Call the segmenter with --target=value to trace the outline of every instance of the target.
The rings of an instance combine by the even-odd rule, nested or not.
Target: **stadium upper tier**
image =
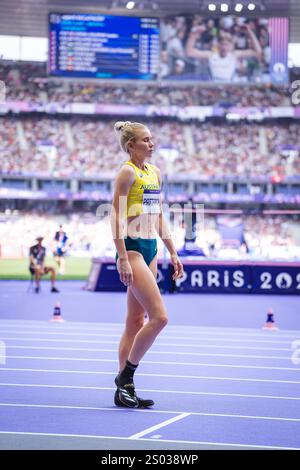
[[[152,162],[171,175],[190,175],[198,179],[243,177],[248,178],[273,178],[281,180],[287,177],[300,176],[300,126],[295,120],[284,123],[252,124],[243,122],[232,124],[215,124],[211,122],[187,124],[162,120],[148,122],[155,144],[155,151]],[[1,117],[0,122],[0,149],[1,173],[11,175],[37,175],[56,177],[100,177],[104,175],[113,176],[127,156],[120,149],[113,128],[114,121],[85,118],[50,119],[31,116],[24,118],[13,118]]]
[[[24,101],[43,104],[56,102],[64,104],[77,103],[140,105],[173,106],[211,106],[216,105],[228,107],[233,106],[247,107],[252,106],[293,106],[291,99],[293,91],[289,86],[251,85],[240,86],[236,85],[230,85],[226,86],[213,84],[212,86],[196,85],[181,85],[176,82],[171,84],[150,85],[146,83],[132,83],[124,85],[117,84],[109,85],[103,83],[80,81],[61,81],[57,79],[47,78],[46,69],[46,64],[23,63],[2,63],[0,65],[0,78],[6,85],[6,101]]]

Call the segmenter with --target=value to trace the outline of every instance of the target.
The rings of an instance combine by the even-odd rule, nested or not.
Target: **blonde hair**
[[[118,136],[119,141],[121,147],[124,152],[129,153],[128,150],[128,143],[133,140],[135,139],[137,131],[146,128],[144,124],[136,122],[124,121],[126,122],[120,121],[119,121],[114,124],[114,129]]]

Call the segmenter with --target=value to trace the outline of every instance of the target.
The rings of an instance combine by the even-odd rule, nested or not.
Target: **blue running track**
[[[272,299],[259,296],[255,300],[249,296],[209,296],[178,295],[165,297],[170,317],[170,323],[147,353],[136,374],[136,388],[141,397],[153,398],[155,406],[147,411],[116,408],[113,403],[114,386],[113,380],[117,371],[117,347],[122,332],[125,301],[124,294],[96,294],[82,291],[78,283],[61,283],[63,293],[53,297],[45,286],[40,295],[26,292],[27,283],[2,282],[0,286],[1,298],[0,341],[0,449],[246,449],[300,449],[300,328],[291,328],[296,312],[294,298]],[[291,327],[267,332],[261,328],[265,320],[265,310],[270,304],[279,313],[280,322]],[[60,299],[65,323],[50,323],[53,302]],[[244,312],[239,311],[244,301]],[[214,302],[216,314],[212,314]]]

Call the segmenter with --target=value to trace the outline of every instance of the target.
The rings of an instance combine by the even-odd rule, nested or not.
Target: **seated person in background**
[[[64,275],[65,271],[65,261],[64,257],[67,251],[68,247],[68,238],[66,234],[67,233],[63,231],[63,229],[62,225],[59,225],[59,230],[55,233],[54,240],[54,245],[53,254],[55,258],[59,270],[59,274]]]
[[[30,247],[29,253],[30,259],[30,264],[29,269],[32,275],[34,275],[36,284],[35,291],[38,294],[40,290],[40,280],[42,276],[51,273],[51,292],[59,292],[55,286],[56,275],[55,271],[52,267],[48,267],[44,266],[44,261],[46,252],[46,248],[42,246],[43,237],[40,236],[36,238],[38,243]]]

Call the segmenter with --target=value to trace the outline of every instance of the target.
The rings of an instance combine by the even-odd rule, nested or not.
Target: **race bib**
[[[160,213],[160,190],[146,190],[145,188],[143,195],[143,213]]]

